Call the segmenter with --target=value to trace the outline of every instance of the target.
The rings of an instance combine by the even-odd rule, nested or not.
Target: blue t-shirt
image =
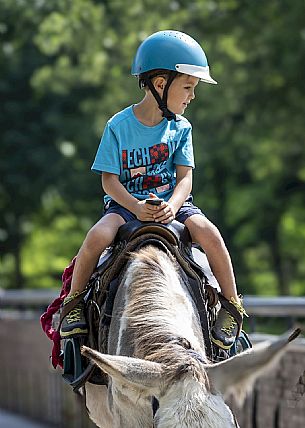
[[[120,181],[127,191],[139,200],[146,199],[150,192],[167,201],[171,196],[176,183],[176,165],[180,165],[194,167],[194,162],[192,142],[192,129],[188,120],[181,116],[177,122],[164,119],[157,125],[152,127],[146,126],[139,122],[133,111],[133,107],[129,106],[112,117],[107,123],[91,170],[97,173],[107,172],[118,175]],[[104,201],[108,202],[111,198],[106,194]]]

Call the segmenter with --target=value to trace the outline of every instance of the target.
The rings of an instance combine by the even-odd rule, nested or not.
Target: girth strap
[[[187,286],[189,283],[188,289],[191,296],[193,300],[196,305],[198,311],[200,322],[201,327],[204,338],[206,353],[207,357],[211,360],[213,360],[213,351],[210,336],[210,330],[208,316],[207,314],[206,301],[204,296],[202,290],[197,281],[189,277],[188,277],[186,282]]]

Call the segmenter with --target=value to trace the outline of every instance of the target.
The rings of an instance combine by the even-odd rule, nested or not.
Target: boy
[[[218,83],[211,78],[205,53],[197,42],[187,35],[176,31],[160,31],[150,36],[140,45],[133,63],[132,74],[139,78],[139,85],[146,91],[142,101],[123,110],[110,119],[106,126],[92,167],[93,171],[101,174],[103,188],[106,194],[104,216],[89,231],[77,257],[72,279],[71,290],[64,304],[70,301],[84,289],[104,249],[111,244],[119,228],[126,222],[137,218],[142,221],[153,221],[166,224],[175,219],[185,224],[189,230],[193,241],[198,243],[205,251],[212,270],[226,299],[243,315],[244,311],[237,293],[231,260],[221,235],[217,229],[192,202],[192,169],[194,165],[190,123],[182,116],[189,103],[195,98],[195,88],[200,81],[213,84]],[[212,339],[220,348],[229,349],[234,342],[238,329],[238,325],[230,313],[222,307],[212,331]],[[61,338],[88,333],[83,309],[84,303],[80,302],[64,319],[61,328]],[[145,203],[146,198],[161,198],[165,201],[158,207]]]

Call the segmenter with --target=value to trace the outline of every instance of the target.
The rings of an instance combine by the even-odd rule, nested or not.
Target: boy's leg
[[[90,278],[90,277],[96,266],[101,254],[113,241],[120,226],[122,226],[125,222],[119,214],[110,213],[101,218],[89,231],[81,247],[77,256],[73,273],[70,293],[69,296],[78,292],[83,291]]]
[[[189,230],[193,241],[197,243],[204,249],[212,271],[220,286],[222,293],[226,299],[232,302],[242,317],[244,311],[237,293],[236,284],[231,259],[222,237],[215,225],[202,215],[195,214],[185,220],[185,224]],[[212,330],[212,340],[219,346],[225,349],[229,349],[234,343],[239,327],[235,320],[230,313],[221,307],[217,320]]]
[[[230,256],[223,239],[220,233],[214,224],[210,222],[207,218],[201,215],[193,215],[186,220],[185,223],[191,235],[193,241],[199,244],[204,249],[212,271],[220,286],[223,294],[229,301],[232,296],[236,300],[238,300],[238,296],[232,264]]]
[[[119,227],[125,223],[123,219],[119,214],[109,213],[103,217],[89,231],[81,247],[77,256],[72,278],[71,289],[63,304],[67,303],[84,290],[96,266],[101,253],[111,244],[115,237]],[[60,331],[61,337],[65,338],[77,335],[86,334],[88,333],[86,322],[84,315],[84,302],[80,301],[71,312],[69,312],[62,322]]]

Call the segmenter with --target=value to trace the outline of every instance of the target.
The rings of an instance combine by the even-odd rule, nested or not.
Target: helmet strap
[[[180,120],[178,119],[177,119],[176,115],[168,109],[167,105],[167,101],[168,91],[171,84],[178,73],[175,71],[170,71],[166,84],[164,88],[162,99],[156,90],[151,80],[151,78],[156,76],[143,76],[143,79],[151,91],[158,104],[159,108],[162,112],[162,116],[166,118],[169,121],[173,120],[176,121]]]

